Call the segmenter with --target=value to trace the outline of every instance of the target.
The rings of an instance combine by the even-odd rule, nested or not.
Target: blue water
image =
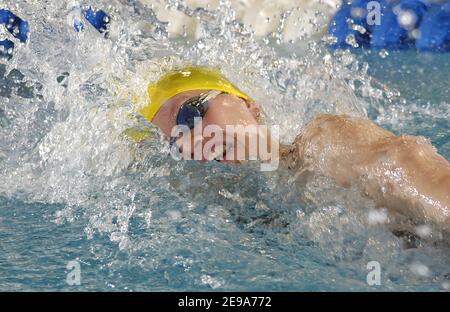
[[[386,290],[409,291],[448,291],[450,287],[450,250],[445,238],[429,241],[395,236],[387,224],[368,225],[367,215],[375,206],[352,190],[339,189],[327,180],[318,180],[300,190],[289,178],[289,173],[282,170],[266,175],[253,166],[236,167],[217,164],[177,163],[160,151],[167,147],[155,131],[153,139],[138,146],[121,139],[120,132],[130,125],[146,126],[142,120],[126,117],[126,112],[112,113],[116,96],[111,85],[128,85],[127,73],[138,76],[140,63],[166,54],[181,55],[181,63],[194,56],[199,62],[224,63],[228,73],[252,73],[252,79],[240,79],[265,106],[270,122],[279,122],[288,142],[316,111],[355,113],[348,103],[355,102],[378,124],[395,132],[427,136],[443,156],[450,160],[450,55],[421,55],[411,52],[395,52],[385,58],[374,52],[355,55],[331,55],[323,47],[308,49],[304,45],[272,48],[273,42],[257,47],[237,30],[234,34],[226,33],[219,39],[227,42],[222,47],[214,38],[213,33],[223,25],[209,15],[203,19],[212,29],[205,31],[201,50],[195,42],[166,41],[175,49],[168,52],[150,40],[120,41],[115,47],[93,32],[78,36],[51,23],[34,29],[43,42],[35,41],[18,53],[10,68],[0,67],[0,291],[66,290],[169,291],[199,290],[322,291],[375,291]],[[381,286],[369,286],[366,281],[369,261],[379,261],[381,269]],[[68,285],[66,264],[75,260],[80,264],[81,285]],[[323,55],[330,55],[332,80],[321,69]],[[95,65],[86,56],[98,52],[104,59]],[[54,51],[42,53],[44,44],[54,45]],[[130,18],[127,13],[117,13],[119,21]],[[294,84],[299,86],[301,95],[295,95]],[[237,42],[244,51],[233,51]],[[130,50],[133,44],[146,49]],[[440,236],[440,229],[433,229],[434,235]],[[83,45],[75,54],[73,46]],[[61,48],[65,57],[57,59]],[[133,13],[147,17],[148,12]],[[223,58],[231,52],[234,58]],[[285,57],[294,50],[295,56]]]

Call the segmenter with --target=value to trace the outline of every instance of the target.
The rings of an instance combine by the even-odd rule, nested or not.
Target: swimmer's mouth
[[[183,149],[183,145],[177,146],[175,141],[171,142],[171,148],[175,148],[174,152],[177,154],[177,160],[193,160],[198,161],[202,163],[210,161],[218,162],[224,164],[241,164],[243,159],[237,159],[239,154],[235,149],[241,148],[245,149],[246,148],[244,144],[241,144],[240,140],[233,143],[228,141],[226,142],[217,142],[213,145],[211,145],[212,149],[204,150],[204,145],[205,141],[199,139],[187,155]],[[198,147],[201,155],[195,153]],[[248,152],[243,150],[244,155]]]
[[[206,156],[208,157],[204,157],[201,159],[195,159],[195,155],[193,151],[190,156],[190,159],[187,160],[194,160],[202,162],[213,161],[219,162],[220,163],[229,162],[227,159],[227,154],[231,148],[222,148],[216,152],[212,152],[214,153]],[[181,156],[180,159],[187,159],[183,157],[183,151],[182,147],[178,147],[180,148],[176,149],[176,153]],[[171,144],[171,148],[173,148],[174,144]]]

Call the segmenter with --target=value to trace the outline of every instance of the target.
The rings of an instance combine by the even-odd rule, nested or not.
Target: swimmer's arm
[[[450,226],[450,164],[445,158],[438,154],[434,147],[422,138],[410,136],[397,136],[379,127],[372,122],[366,119],[327,115],[321,115],[311,122],[296,139],[294,157],[297,170],[323,174],[332,178],[341,186],[359,188],[363,194],[373,199],[377,205],[421,221],[429,221]]]

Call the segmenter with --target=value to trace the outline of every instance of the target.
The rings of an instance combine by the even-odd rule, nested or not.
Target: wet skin
[[[307,173],[320,174],[333,178],[338,185],[345,187],[357,187],[366,196],[374,200],[378,206],[387,208],[394,212],[411,217],[419,221],[429,221],[450,227],[450,164],[445,158],[438,154],[435,148],[424,138],[405,135],[397,136],[379,127],[368,119],[329,115],[320,115],[307,125],[295,140],[293,150],[285,157],[289,167]]]
[[[362,194],[374,200],[378,206],[387,208],[392,212],[401,214],[421,222],[432,222],[450,228],[450,164],[445,158],[438,154],[435,148],[424,138],[405,135],[397,136],[390,132],[379,127],[368,119],[333,115],[318,115],[303,129],[291,146],[284,146],[281,150],[281,159],[287,167],[305,176],[323,175],[331,178],[341,187],[354,187],[360,190]],[[259,107],[254,103],[247,103],[234,95],[222,94],[212,101],[209,109],[204,118],[204,125],[215,124],[225,129],[225,125],[249,125],[258,123]],[[175,121],[179,108],[188,99],[205,91],[190,91],[178,95],[166,102],[152,121],[168,138]]]

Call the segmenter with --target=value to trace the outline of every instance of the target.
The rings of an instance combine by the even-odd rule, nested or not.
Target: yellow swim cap
[[[241,91],[222,75],[220,72],[202,67],[186,67],[179,70],[172,71],[166,74],[155,83],[148,86],[148,91],[150,102],[139,109],[139,113],[147,119],[151,121],[164,103],[174,96],[185,91],[202,90],[213,90],[220,91],[235,95],[244,99],[245,100],[250,100],[250,97]]]

